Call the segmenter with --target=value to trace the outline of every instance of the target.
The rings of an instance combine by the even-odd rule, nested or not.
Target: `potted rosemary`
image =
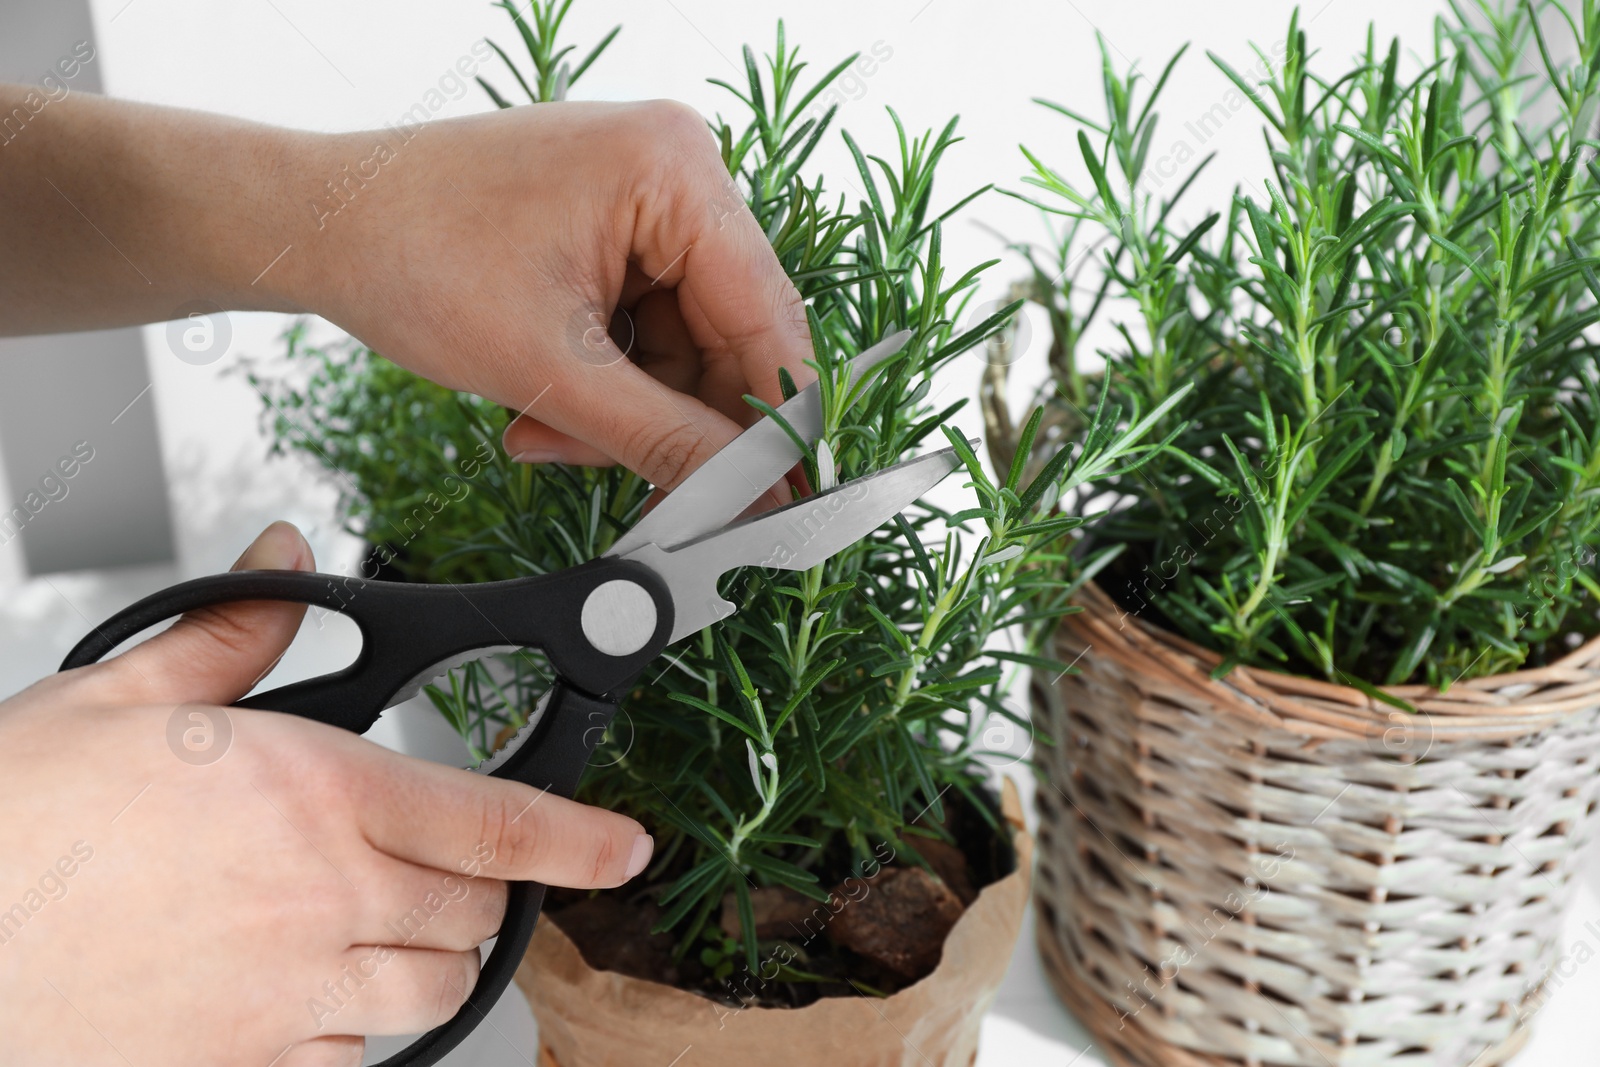
[[[1160,449],[1154,430],[1176,399],[1144,416],[1103,404],[1084,441],[1041,433],[1042,411],[1021,432],[1026,454],[1048,454],[1026,479],[1018,462],[990,477],[962,434],[944,427],[965,401],[935,406],[932,375],[999,329],[1011,307],[964,331],[957,328],[983,265],[952,269],[941,254],[941,224],[972,196],[940,207],[932,186],[957,124],[913,137],[893,115],[894,152],[872,156],[844,133],[866,199],[853,208],[806,168],[834,115],[811,106],[854,57],[811,79],[779,26],[775,51],[763,64],[745,50],[746,83],[728,87],[745,117],[713,123],[729,173],[806,302],[818,375],[833,383],[844,361],[898,328],[913,332],[904,352],[856,389],[824,388],[824,438],[806,442],[805,479],[816,488],[891,465],[922,447],[952,443],[966,461],[970,505],[952,515],[925,503],[808,573],[745,571],[724,591],[741,609],[646,670],[590,765],[578,797],[637,817],[658,842],[653,865],[632,885],[611,893],[552,895],[519,979],[536,1012],[546,1062],[569,1066],[672,1062],[692,1043],[700,1062],[747,1062],[783,1046],[789,1063],[900,1063],[908,1041],[927,1062],[966,1067],[975,1052],[979,1019],[1005,971],[1027,897],[1031,844],[995,798],[978,747],[991,716],[1014,716],[1001,699],[1016,672],[1051,661],[1034,647],[1072,590],[1050,564],[1078,519],[1057,513],[1056,501],[1091,480],[1132,468]],[[450,393],[396,367],[354,341],[315,345],[301,329],[289,334],[289,370],[256,376],[278,450],[301,452],[338,475],[349,525],[373,546],[373,561],[420,580],[490,580],[572,566],[601,554],[637,516],[651,488],[628,470],[510,464],[494,446],[509,414],[478,398]],[[528,651],[459,668],[429,695],[480,758],[523,721],[548,683],[537,654]],[[533,107],[562,98],[612,38],[571,64],[557,38],[569,0],[536,0],[526,13],[504,3],[530,55],[531,75],[501,53]]]
[[[1063,621],[1055,652],[1082,670],[1034,693],[1056,744],[1041,761],[1040,945],[1054,985],[1120,1063],[1492,1065],[1516,1052],[1555,954],[1573,854],[1594,829],[1600,753],[1600,385],[1592,329],[1600,319],[1593,122],[1600,79],[1600,11],[1594,3],[1493,5],[1454,3],[1418,64],[1373,42],[1344,69],[1317,71],[1297,13],[1281,49],[1244,74],[1211,57],[1227,80],[1226,107],[1260,112],[1272,169],[1216,211],[1179,223],[1193,175],[1155,174],[1149,151],[1170,63],[1151,83],[1104,60],[1105,116],[1096,120],[1055,104],[1077,128],[1068,159],[1030,153],[1027,198],[1066,222],[1023,286],[1054,322],[1048,423],[1071,431],[1097,403],[1164,405],[1180,382],[1196,386],[1164,414],[1175,446],[1098,487],[1118,500],[1084,538],[1127,546],[1077,598],[1088,610]],[[1003,405],[1003,358],[985,393],[997,461],[1032,463]],[[1095,359],[1082,340],[1113,309],[1125,313]]]

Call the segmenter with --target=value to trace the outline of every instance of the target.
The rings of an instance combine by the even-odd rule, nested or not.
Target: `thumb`
[[[226,705],[243,697],[277,664],[295,636],[305,611],[305,605],[274,601],[247,601],[189,611],[165,631],[116,658],[143,680],[148,698],[155,703],[197,702]],[[294,525],[281,521],[269,525],[236,561],[231,570],[311,570],[315,566],[311,548]]]

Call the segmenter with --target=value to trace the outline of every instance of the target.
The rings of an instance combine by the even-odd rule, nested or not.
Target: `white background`
[[[893,132],[883,108],[892,104],[913,132],[961,114],[964,137],[941,170],[935,204],[947,204],[987,181],[1020,189],[1022,141],[1071,174],[1077,172],[1071,124],[1028,101],[1042,95],[1099,114],[1099,59],[1093,31],[1103,33],[1120,63],[1136,59],[1156,70],[1183,41],[1194,42],[1167,92],[1155,158],[1189,147],[1222,154],[1188,196],[1190,220],[1223,205],[1236,184],[1259,190],[1264,158],[1259,124],[1248,111],[1234,116],[1203,144],[1186,128],[1220,101],[1227,83],[1203,54],[1212,49],[1241,70],[1254,64],[1247,41],[1270,48],[1284,33],[1289,5],[1258,0],[1201,3],[1088,1],[964,3],[953,0],[785,4],[658,0],[578,1],[567,32],[582,50],[618,21],[626,28],[573,94],[583,98],[676,97],[706,112],[738,113],[739,105],[705,78],[742,82],[741,44],[770,49],[777,16],[818,72],[853,51],[888,53],[837,117],[872,152],[891,154]],[[518,55],[508,18],[485,3],[345,2],[298,0],[94,0],[103,81],[111,95],[320,130],[353,130],[391,123],[423,97],[485,34]],[[24,580],[15,545],[0,551],[0,693],[13,691],[49,670],[87,624],[162,584],[226,567],[255,532],[275,517],[290,518],[309,534],[325,567],[351,564],[355,543],[336,529],[332,492],[293,462],[265,463],[256,396],[234,371],[243,356],[270,357],[286,320],[278,315],[232,315],[233,346],[219,363],[197,368],[172,357],[159,326],[146,331],[153,392],[173,496],[180,555],[178,566]],[[981,1065],[1097,1063],[1086,1037],[1046,990],[1032,947],[1026,929],[1000,1000],[986,1023]],[[1302,17],[1328,64],[1340,64],[1363,43],[1368,21],[1416,46],[1431,51],[1431,21],[1443,5],[1417,0],[1379,5],[1365,0],[1312,0]],[[1587,1008],[1600,994],[1600,968],[1579,968],[1541,1016],[1534,1048],[1520,1063],[1551,1066],[1590,1061],[1600,1029]],[[1014,239],[1039,239],[1044,232],[1032,208],[991,194],[946,233],[947,260],[962,266],[1003,254],[995,229]],[[534,1048],[525,1005],[512,993],[458,1063],[527,1063]],[[283,669],[295,673],[324,669],[349,653],[348,633],[339,640],[301,643]],[[1581,888],[1569,942],[1600,946],[1582,923],[1600,919],[1600,867]],[[848,191],[855,177],[836,139],[821,158],[837,190]],[[998,299],[1019,269],[1013,259],[990,272],[983,296]],[[481,91],[471,85],[441,116],[489,110]],[[973,392],[976,357],[954,370],[949,395]],[[488,78],[511,97],[511,77],[488,66]],[[1042,344],[1036,340],[1023,368],[1035,367]]]

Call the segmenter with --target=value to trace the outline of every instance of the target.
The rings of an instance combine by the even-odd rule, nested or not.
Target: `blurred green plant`
[[[1127,474],[1161,447],[1155,431],[1182,392],[1147,413],[1102,404],[1082,442],[1040,432],[1042,411],[1022,431],[1027,448],[1048,457],[1030,478],[1015,464],[991,478],[963,436],[944,425],[966,402],[932,405],[934,372],[984,342],[1015,309],[1011,306],[959,329],[984,263],[958,273],[943,258],[941,224],[983,189],[936,208],[933,177],[956,138],[956,123],[913,137],[890,111],[896,138],[891,156],[871,155],[845,134],[865,201],[852,208],[806,168],[835,114],[806,115],[853,55],[811,82],[779,23],[775,52],[762,63],[745,48],[745,84],[727,87],[745,114],[711,123],[731,175],[806,303],[826,429],[808,448],[803,468],[817,488],[892,465],[928,445],[952,444],[965,460],[973,505],[951,516],[923,502],[856,545],[806,573],[745,571],[725,580],[739,613],[673,648],[645,673],[584,777],[580,798],[639,818],[658,840],[648,876],[682,956],[697,944],[717,967],[727,954],[716,913],[730,892],[742,917],[740,952],[753,967],[757,956],[750,887],[782,885],[818,901],[885,843],[903,862],[918,863],[917,837],[945,837],[945,801],[959,795],[993,822],[976,750],[993,715],[1029,730],[1002,699],[1018,667],[1067,668],[1037,653],[1037,638],[1066,607],[1072,584],[1060,576],[1065,538],[1082,520],[1055,505],[1090,480]],[[258,376],[278,449],[309,454],[340,485],[350,526],[418,580],[489,580],[564,569],[601,555],[637,517],[650,487],[627,470],[513,465],[496,454],[466,479],[458,459],[497,439],[507,415],[491,404],[420,381],[354,342],[312,346],[298,330],[289,336],[289,372]],[[519,725],[547,684],[532,653],[462,668],[429,695],[480,756],[506,724]],[[535,103],[558,98],[560,48],[553,42],[568,4],[538,0],[518,23],[539,77],[519,80]],[[901,327],[913,332],[903,352],[848,389],[846,360]],[[453,477],[469,488],[424,524],[414,512]],[[1085,562],[1084,575],[1110,559],[1109,551]],[[563,81],[570,85],[600,49]]]
[[[1132,547],[1102,584],[1129,612],[1143,612],[1225,656],[1219,674],[1239,663],[1282,666],[1374,691],[1372,683],[1449,683],[1551,660],[1600,627],[1594,553],[1600,541],[1600,387],[1593,327],[1597,321],[1595,118],[1600,66],[1600,14],[1594,4],[1454,2],[1435,27],[1432,60],[1404,75],[1398,39],[1381,52],[1369,30],[1365,52],[1342,70],[1319,74],[1296,11],[1280,50],[1256,50],[1262,77],[1246,77],[1212,54],[1230,84],[1228,108],[1254,108],[1263,119],[1273,173],[1260,194],[1236,193],[1230,206],[1184,228],[1174,210],[1211,157],[1201,160],[1163,196],[1166,174],[1151,170],[1156,102],[1181,51],[1145,91],[1138,71],[1118,73],[1102,40],[1105,119],[1049,104],[1074,122],[1085,181],[1069,179],[1029,150],[1026,200],[1069,221],[1048,249],[1026,249],[1034,266],[1024,294],[1045,306],[1055,327],[1048,423],[1072,429],[1095,402],[1150,408],[1170,402],[1179,383],[1197,384],[1168,414],[1176,444],[1139,470],[1100,485],[1121,498],[1094,534]],[[1002,462],[1021,449],[995,382],[985,391],[992,441]],[[1096,314],[1130,308],[1097,361],[1079,348]],[[1088,249],[1101,251],[1100,285],[1086,289],[1075,265]],[[1540,16],[1571,34],[1563,63],[1541,29]],[[1537,100],[1554,118],[1535,125],[1524,107]],[[1536,74],[1520,67],[1529,43],[1540,61]]]

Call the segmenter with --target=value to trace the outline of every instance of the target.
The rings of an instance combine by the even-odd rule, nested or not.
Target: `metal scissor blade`
[[[679,640],[732,613],[736,607],[718,594],[717,581],[725,572],[741,566],[760,566],[791,570],[806,570],[859,540],[916,500],[961,464],[953,449],[947,448],[846,483],[706,535],[670,550],[648,542],[627,557],[651,567],[667,582],[674,601],[675,619],[671,641]]]
[[[480,762],[465,769],[486,775],[491,774],[510,759],[532,736],[541,721],[550,699],[551,693],[547,690],[537,702],[525,725],[517,731],[497,750]]]
[[[616,542],[606,556],[626,556],[647,543],[678,545],[724,527],[770,488],[800,460],[801,452],[793,440],[774,419],[764,417],[711,457]],[[813,382],[777,409],[799,435],[811,441],[823,435],[819,386]],[[870,369],[902,349],[912,332],[902,329],[851,359],[852,386]]]

